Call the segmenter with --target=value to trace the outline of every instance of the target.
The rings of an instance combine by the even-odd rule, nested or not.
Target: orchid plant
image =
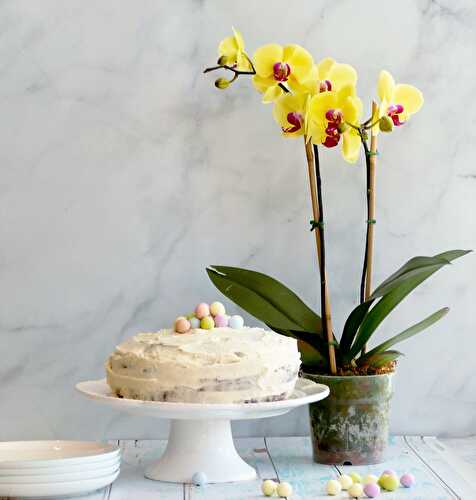
[[[305,371],[336,374],[358,373],[365,374],[392,371],[401,352],[391,349],[396,344],[422,331],[440,319],[449,311],[443,308],[370,350],[366,349],[367,343],[378,327],[393,309],[419,285],[437,271],[469,251],[454,250],[428,257],[416,257],[410,260],[372,291],[372,270],[375,217],[375,185],[377,154],[377,139],[379,132],[389,133],[406,123],[423,105],[423,95],[415,86],[396,83],[388,71],[381,71],[377,84],[378,103],[373,100],[370,116],[363,121],[363,104],[357,93],[357,72],[351,65],[337,62],[328,56],[317,63],[306,49],[296,44],[289,45],[267,44],[257,49],[252,58],[247,54],[242,34],[233,28],[233,34],[219,43],[217,65],[205,69],[205,73],[221,70],[231,74],[230,78],[220,77],[214,82],[217,88],[226,89],[240,77],[251,77],[253,86],[262,96],[262,102],[271,105],[274,118],[284,137],[303,137],[306,156],[313,216],[310,227],[315,236],[321,295],[321,316],[312,310],[292,291],[274,278],[255,271],[233,267],[215,266],[206,269],[210,279],[223,294],[275,331],[296,338],[299,343]],[[366,239],[360,287],[360,304],[351,311],[339,340],[334,334],[326,270],[326,256],[321,171],[319,153],[321,148],[336,148],[339,144],[344,161],[356,164],[362,149],[365,156],[366,199],[367,203]]]

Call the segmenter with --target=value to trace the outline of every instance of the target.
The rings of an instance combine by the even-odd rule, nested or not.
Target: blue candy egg
[[[192,483],[197,486],[202,486],[206,484],[208,482],[206,474],[202,472],[197,472],[193,474],[192,479]]]
[[[242,317],[238,315],[234,315],[230,317],[229,321],[228,326],[233,329],[239,329],[243,328],[244,324],[244,321]]]
[[[198,318],[194,317],[193,317],[189,320],[190,322],[192,330],[193,329],[200,328],[200,320]]]

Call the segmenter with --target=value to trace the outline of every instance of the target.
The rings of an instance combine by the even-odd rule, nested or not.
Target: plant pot
[[[304,377],[330,387],[330,394],[327,398],[317,403],[310,404],[309,408],[314,461],[318,463],[355,465],[362,464],[375,464],[385,461],[385,453],[388,441],[389,427],[389,409],[392,392],[392,374],[361,376],[331,376],[307,374],[303,373]]]

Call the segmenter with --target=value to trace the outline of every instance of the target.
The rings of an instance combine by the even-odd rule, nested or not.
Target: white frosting
[[[215,403],[248,402],[281,399],[285,398],[293,391],[300,365],[300,356],[295,339],[258,328],[245,328],[240,329],[216,328],[209,330],[196,329],[184,334],[178,334],[172,330],[161,330],[156,333],[141,333],[121,343],[106,363],[107,379],[112,390],[122,397],[146,400]]]

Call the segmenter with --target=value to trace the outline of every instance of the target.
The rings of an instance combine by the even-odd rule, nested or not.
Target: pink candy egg
[[[381,474],[384,475],[388,475],[397,476],[396,472],[393,470],[386,470]]]
[[[184,333],[188,332],[191,328],[191,324],[190,323],[186,318],[180,317],[176,319],[175,324],[175,331],[178,333]]]
[[[379,496],[381,491],[379,486],[375,483],[367,483],[364,487],[364,492],[366,496],[370,498],[374,498]]]
[[[195,316],[199,319],[201,319],[205,317],[210,315],[210,308],[208,304],[204,303],[201,303],[196,306],[195,311]]]
[[[401,476],[400,481],[401,485],[405,487],[405,488],[409,488],[415,484],[415,477],[410,473],[406,473]]]
[[[228,317],[227,317],[223,315],[216,315],[214,318],[216,328],[217,327],[227,327],[228,325]]]

